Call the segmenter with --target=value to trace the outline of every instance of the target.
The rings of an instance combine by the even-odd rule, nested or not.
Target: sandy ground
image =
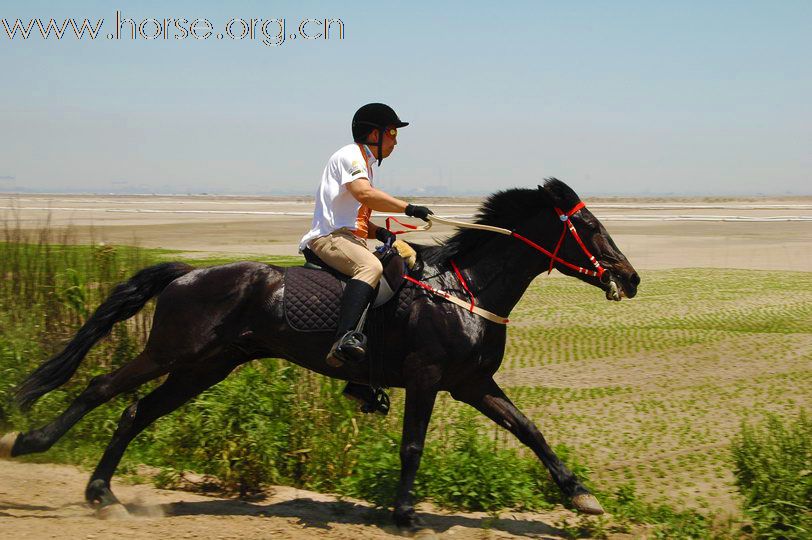
[[[115,484],[114,490],[130,512],[129,517],[101,521],[83,501],[82,488],[89,474],[72,466],[33,464],[0,461],[0,534],[7,539],[105,539],[109,538],[142,539],[162,538],[257,539],[279,538],[294,539],[322,538],[356,540],[402,537],[391,522],[389,512],[375,509],[366,503],[287,487],[276,487],[263,501],[253,502],[203,496],[187,492],[162,490],[146,485]],[[421,530],[417,538],[494,539],[523,538],[566,538],[560,524],[564,522],[577,523],[575,515],[563,509],[543,513],[503,513],[497,518],[481,513],[441,513],[428,506],[420,506],[420,514],[436,534]],[[613,534],[610,538],[631,538],[629,534]]]
[[[0,195],[0,215],[6,223],[18,223],[24,228],[35,228],[46,223],[57,230],[72,228],[79,240],[157,247],[183,251],[188,257],[202,257],[217,253],[239,254],[251,259],[268,255],[296,255],[298,241],[309,228],[314,204],[305,198],[187,196]],[[587,202],[595,215],[601,219],[619,246],[638,270],[689,267],[707,267],[812,271],[812,196],[777,199],[599,199]],[[476,211],[478,200],[469,199],[435,199],[428,201],[438,215],[463,219]],[[453,229],[438,225],[429,232],[408,235],[415,242],[427,243],[444,238]],[[383,225],[383,217],[374,217],[374,221]]]

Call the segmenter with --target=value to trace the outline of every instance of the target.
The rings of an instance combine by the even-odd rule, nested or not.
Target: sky
[[[313,194],[329,155],[351,141],[350,124],[355,109],[367,102],[387,102],[411,125],[399,131],[397,149],[384,163],[375,184],[391,193],[482,194],[512,187],[532,187],[551,175],[566,181],[583,195],[810,195],[812,187],[812,1],[655,2],[594,1],[468,2],[98,1],[53,2],[5,0],[0,5],[0,191],[132,193]],[[97,39],[77,39],[70,28],[61,39],[41,37],[36,26],[28,39],[9,38],[5,27],[37,18],[62,24],[66,18],[104,20]],[[116,10],[153,36],[158,28],[149,19],[207,20],[215,27],[208,39],[174,39],[181,32],[169,21],[166,39],[130,38],[126,22],[120,39],[106,37],[116,30]],[[259,19],[254,39],[215,38],[234,19]],[[326,39],[315,39],[325,19],[342,21],[343,39],[334,22]],[[286,40],[278,45],[279,19],[284,19]],[[236,37],[244,32],[238,20],[229,27]],[[265,20],[269,44],[264,44],[260,26]],[[198,24],[197,35],[206,34],[204,22]]]

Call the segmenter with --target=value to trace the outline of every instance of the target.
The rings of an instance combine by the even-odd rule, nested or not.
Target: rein
[[[386,218],[386,228],[396,235],[412,232],[425,231],[429,230],[435,221],[457,227],[484,230],[513,237],[532,247],[550,258],[549,274],[556,262],[582,274],[601,279],[606,270],[590,252],[581,239],[570,218],[577,212],[585,207],[584,202],[579,202],[567,213],[556,207],[555,211],[564,225],[561,235],[553,251],[548,250],[529,239],[512,230],[494,226],[452,220],[432,215],[428,215],[429,223],[423,226],[418,226],[404,223],[391,216]],[[404,278],[434,294],[463,307],[474,313],[499,324],[507,324],[509,319],[475,306],[475,298],[455,262],[451,258],[450,263],[458,280],[471,299],[470,304],[441,289],[437,289],[404,273]],[[575,265],[558,257],[558,253],[562,245],[568,231],[574,238],[595,269],[593,270]],[[390,226],[392,220],[407,229],[392,232]]]

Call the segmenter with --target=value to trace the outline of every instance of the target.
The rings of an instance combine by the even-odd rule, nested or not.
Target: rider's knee
[[[379,259],[373,258],[372,260],[360,266],[359,270],[353,277],[354,279],[358,279],[365,282],[374,288],[380,280],[383,273],[383,268]]]
[[[377,280],[379,280],[381,277],[383,273],[383,267],[381,261],[375,257],[375,261],[372,265],[371,263],[372,269]]]

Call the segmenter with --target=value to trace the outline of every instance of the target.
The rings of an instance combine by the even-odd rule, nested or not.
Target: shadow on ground
[[[168,517],[175,516],[214,515],[297,518],[299,525],[308,528],[330,530],[333,524],[353,524],[376,527],[388,533],[398,532],[392,523],[391,511],[381,509],[376,509],[346,501],[327,502],[304,498],[299,499],[268,504],[259,504],[235,500],[220,499],[196,502],[181,502],[157,505],[126,504],[127,510],[134,515],[154,515],[158,510]],[[419,516],[424,520],[426,526],[438,533],[442,533],[455,526],[476,529],[488,528],[503,531],[513,535],[538,537],[539,535],[566,536],[566,532],[545,522],[522,519],[483,519],[454,515],[446,515],[428,512],[418,512]]]

